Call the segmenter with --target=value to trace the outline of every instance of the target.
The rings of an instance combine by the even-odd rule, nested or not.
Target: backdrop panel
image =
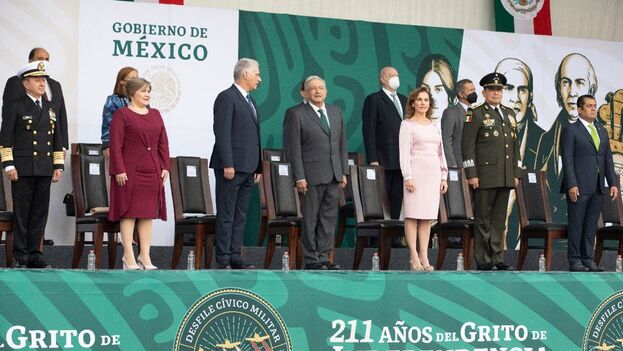
[[[31,271],[10,270],[0,272],[0,349],[24,350],[33,348],[33,339],[40,338],[47,348],[55,342],[66,350],[210,350],[289,350],[304,351],[389,350],[594,350],[597,344],[620,345],[616,340],[623,337],[620,291],[623,287],[623,279],[619,274],[561,273],[477,273],[437,272],[433,274],[345,272],[333,273],[254,271],[250,272],[194,272],[172,271],[142,272]],[[251,344],[255,333],[266,342],[267,347]],[[589,346],[581,347],[585,334]],[[228,342],[239,347],[223,347]]]

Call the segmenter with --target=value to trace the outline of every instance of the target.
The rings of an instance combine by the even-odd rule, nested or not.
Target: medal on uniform
[[[49,110],[49,115],[51,120],[56,121],[56,115],[53,111],[51,107]]]
[[[490,114],[488,113],[486,113],[485,116],[486,119],[489,119],[490,118]]]
[[[517,128],[517,123],[515,119],[516,118],[512,118],[514,117],[510,115],[508,117],[510,121],[511,125],[513,128]]]
[[[27,124],[26,129],[29,130],[31,129],[29,124],[28,126]]]
[[[491,118],[487,118],[483,120],[483,123],[485,127],[491,127],[495,125],[495,120]]]
[[[485,137],[489,137],[489,132],[485,132],[484,135]]]
[[[493,133],[494,136],[497,137],[499,136],[499,133],[496,129]]]

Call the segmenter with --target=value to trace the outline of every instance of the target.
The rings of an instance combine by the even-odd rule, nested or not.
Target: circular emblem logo
[[[534,18],[542,8],[545,0],[500,0],[503,6],[509,14],[518,19],[530,20]]]
[[[201,298],[193,304],[183,319],[176,336],[173,351],[180,351],[193,350],[200,351],[292,351],[291,341],[284,322],[274,307],[261,297],[247,290],[235,288],[227,288],[217,290]]]
[[[180,100],[181,92],[181,86],[179,78],[173,69],[168,66],[160,65],[156,65],[148,69],[145,74],[145,78],[150,82],[152,87],[151,94],[150,106],[156,108],[162,112],[168,112],[174,109]]]
[[[619,291],[606,299],[600,304],[591,317],[584,335],[582,351],[586,351],[601,350],[605,351],[610,350],[619,350],[623,345],[623,291]]]

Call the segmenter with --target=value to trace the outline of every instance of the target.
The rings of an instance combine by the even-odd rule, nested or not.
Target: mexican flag
[[[551,27],[550,0],[494,0],[495,12],[495,21],[496,31],[530,34],[548,35],[552,35]]]

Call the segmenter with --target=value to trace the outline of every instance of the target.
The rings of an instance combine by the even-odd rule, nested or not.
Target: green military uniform
[[[498,110],[485,103],[473,109],[467,110],[462,137],[463,165],[467,178],[479,178],[479,187],[474,193],[475,199],[474,218],[474,253],[479,269],[489,270],[496,265],[500,269],[506,269],[503,259],[503,245],[502,240],[504,232],[506,214],[510,191],[515,185],[515,179],[521,176],[519,148],[519,139],[517,133],[517,125],[513,110],[502,105],[498,105]],[[485,88],[490,85],[503,86],[506,80],[500,73],[485,76],[481,82]]]

